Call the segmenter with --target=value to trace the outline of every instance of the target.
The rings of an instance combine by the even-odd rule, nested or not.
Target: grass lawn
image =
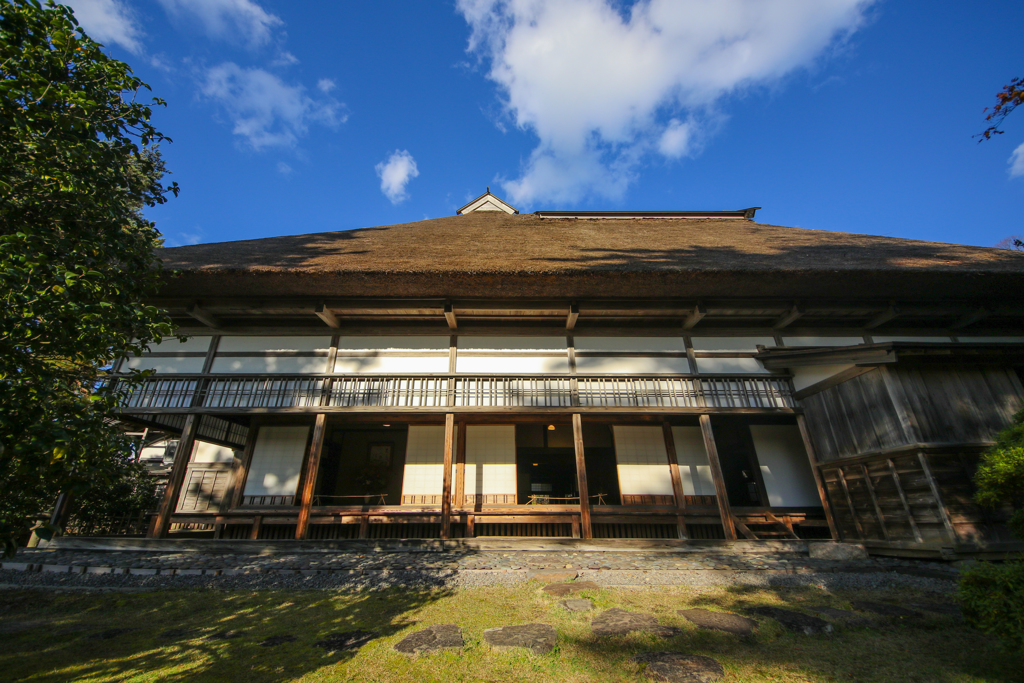
[[[111,593],[0,591],[0,680],[43,682],[86,681],[374,681],[387,682],[510,681],[523,682],[645,681],[638,666],[626,661],[637,652],[671,650],[710,656],[724,665],[727,681],[884,681],[889,682],[1024,681],[1024,655],[1003,651],[998,644],[949,616],[902,619],[875,618],[871,626],[842,628],[827,637],[788,633],[773,621],[764,620],[753,638],[697,629],[676,612],[691,607],[741,612],[745,606],[770,605],[800,610],[813,605],[849,608],[851,598],[900,603],[948,599],[902,591],[832,593],[819,589],[683,588],[613,588],[579,594],[596,602],[597,612],[568,613],[535,582],[525,586],[465,589],[455,592],[392,591],[356,594],[324,591],[166,591]],[[523,651],[495,653],[481,640],[484,628],[532,622],[551,623],[558,631],[558,644],[551,654],[536,656]],[[682,628],[681,634],[665,639],[637,631],[623,637],[594,637],[589,622],[599,611],[613,607],[652,613],[661,623]],[[426,626],[454,622],[462,627],[467,649],[409,658],[391,649],[401,638]],[[357,629],[375,630],[380,636],[355,652],[329,652],[313,644],[329,634]],[[273,646],[259,645],[269,636],[293,636],[296,640]],[[209,639],[210,634],[240,632],[228,639]]]

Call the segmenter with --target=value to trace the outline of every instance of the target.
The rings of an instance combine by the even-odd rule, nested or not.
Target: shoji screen
[[[408,431],[402,493],[402,504],[441,505],[443,486],[444,438],[445,427],[441,426],[410,426]]]
[[[821,507],[821,502],[800,434],[797,426],[752,425],[750,429],[771,506],[796,507]]]
[[[672,431],[683,487],[684,495],[716,495],[716,492],[700,427],[674,426]]]
[[[515,429],[514,425],[468,425],[467,430],[465,476],[465,494],[467,504],[480,502],[492,504],[515,504],[517,491],[516,454]]]
[[[245,486],[245,496],[292,496],[296,494],[309,431],[309,426],[261,426],[259,430],[253,451]]]
[[[617,426],[613,426],[613,432],[621,496],[624,504],[670,504],[673,500],[673,491],[662,427],[634,426]]]

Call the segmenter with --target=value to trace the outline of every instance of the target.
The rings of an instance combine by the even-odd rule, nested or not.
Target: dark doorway
[[[575,468],[575,457],[571,425],[526,424],[516,426],[517,480],[517,504],[542,504],[571,505],[578,504],[578,487]]]
[[[621,505],[616,456],[612,431],[609,425],[584,423],[582,426],[587,482],[592,505]]]
[[[748,425],[744,422],[727,418],[718,418],[712,417],[712,426],[730,506],[747,507],[767,506],[767,501],[762,502],[760,479],[760,474],[753,442]]]
[[[330,430],[325,443],[318,473],[314,505],[327,506],[376,505],[383,504],[400,505],[407,436],[407,426],[401,425],[364,424],[339,426]]]

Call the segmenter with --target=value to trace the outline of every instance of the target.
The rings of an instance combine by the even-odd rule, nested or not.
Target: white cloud
[[[158,0],[168,14],[175,16],[189,16],[199,21],[208,35],[212,37],[245,44],[251,47],[258,47],[270,41],[273,30],[284,23],[279,17],[266,11],[252,0]]]
[[[290,52],[282,50],[278,55],[271,63],[272,66],[279,67],[283,67],[292,66],[299,63],[300,60]]]
[[[275,75],[258,68],[243,68],[229,61],[207,70],[200,86],[200,92],[220,105],[232,122],[234,134],[241,136],[256,151],[272,147],[293,147],[298,139],[306,134],[310,123],[332,126],[345,122],[344,106],[331,98],[315,100],[307,95],[304,86],[287,84]]]
[[[526,203],[542,200],[577,201],[588,195],[620,197],[635,178],[644,156],[654,152],[674,159],[694,153],[694,142],[720,119],[714,108],[724,96],[752,86],[771,84],[796,69],[810,65],[831,46],[862,25],[866,8],[874,0],[714,0],[640,0],[627,10],[612,0],[458,0],[458,6],[472,30],[468,48],[489,62],[488,77],[498,85],[506,112],[516,125],[537,135],[538,143],[518,178],[502,182],[512,201]]]
[[[277,171],[283,175],[288,175],[293,172],[293,168],[288,164],[280,160],[277,165]]]
[[[118,0],[63,0],[63,4],[69,5],[88,36],[105,45],[117,44],[134,54],[140,54],[142,50],[141,40],[143,32],[129,8]]]
[[[1008,161],[1010,167],[1009,170],[1010,177],[1015,177],[1024,176],[1024,144],[1020,144],[1012,153]]]
[[[396,150],[384,161],[375,165],[375,169],[381,180],[381,190],[384,194],[393,204],[397,204],[408,198],[406,187],[410,180],[418,176],[419,172],[415,160],[407,150]]]
[[[337,87],[335,82],[331,79],[326,78],[322,78],[317,82],[317,87],[320,91],[324,93],[328,93],[333,90]]]

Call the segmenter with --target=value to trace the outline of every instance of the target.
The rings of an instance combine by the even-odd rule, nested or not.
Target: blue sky
[[[988,246],[1024,230],[1024,111],[1008,117],[1004,134],[981,144],[973,136],[985,128],[983,110],[1010,79],[1023,75],[1019,34],[1024,22],[1024,2],[801,0],[653,0],[633,3],[608,0],[462,0],[455,2],[318,2],[308,0],[70,0],[85,30],[136,71],[169,106],[156,114],[157,127],[174,140],[162,152],[182,195],[148,212],[171,245],[348,229],[450,215],[488,187],[524,212],[545,209],[717,210],[761,206],[759,222]]]

